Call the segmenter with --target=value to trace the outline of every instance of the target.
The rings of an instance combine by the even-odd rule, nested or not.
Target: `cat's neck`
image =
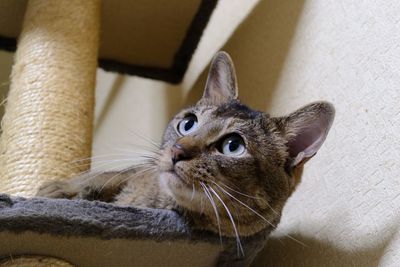
[[[215,214],[207,214],[186,210],[188,209],[181,208],[181,210],[192,222],[195,228],[201,230],[205,230],[210,231],[216,234],[227,237],[236,237],[236,233],[240,236],[250,236],[256,234],[260,232],[265,232],[269,233],[276,228],[274,227],[279,223],[280,217],[271,218],[271,221],[268,223],[253,216],[241,216],[238,218],[233,217],[234,225],[228,215],[223,214],[219,215],[218,220]]]

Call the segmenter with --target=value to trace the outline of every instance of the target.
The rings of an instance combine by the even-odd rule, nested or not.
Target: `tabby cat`
[[[172,209],[182,212],[192,221],[195,228],[208,230],[224,236],[238,238],[254,234],[262,230],[275,228],[280,219],[283,206],[299,182],[304,163],[314,156],[326,138],[334,117],[334,107],[326,102],[316,102],[299,109],[287,116],[279,117],[272,117],[265,113],[251,109],[238,100],[238,88],[233,64],[228,54],[224,52],[218,52],[212,62],[203,96],[194,106],[182,110],[171,120],[164,134],[161,146],[145,165],[134,166],[124,171],[82,175],[63,182],[51,182],[43,185],[38,192],[39,196],[58,198],[69,198],[98,199],[121,205],[129,205],[141,207]]]

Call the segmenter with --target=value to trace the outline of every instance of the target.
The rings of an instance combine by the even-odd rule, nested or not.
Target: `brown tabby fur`
[[[265,113],[253,110],[240,103],[237,97],[236,79],[232,62],[226,53],[220,52],[214,57],[203,98],[195,105],[179,112],[172,120],[166,129],[161,147],[154,160],[150,163],[151,171],[139,168],[119,173],[101,173],[95,176],[88,174],[74,178],[67,182],[53,182],[42,186],[37,195],[41,196],[91,199],[95,198],[115,203],[119,205],[131,205],[141,207],[163,208],[180,210],[193,222],[195,227],[219,233],[223,236],[248,236],[267,228],[275,228],[280,219],[283,206],[300,181],[303,164],[314,155],[326,137],[334,116],[334,110],[331,104],[324,102],[319,102],[308,105],[286,117],[271,117]],[[221,140],[231,133],[237,133],[244,139],[246,150],[241,156],[226,156],[217,150]],[[198,128],[191,134],[183,136],[177,131],[178,123],[189,114],[194,114],[198,120]],[[176,143],[191,156],[172,164],[173,147]]]

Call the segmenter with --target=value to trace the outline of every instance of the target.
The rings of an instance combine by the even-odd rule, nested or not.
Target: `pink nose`
[[[171,149],[171,153],[172,161],[174,165],[179,161],[190,159],[190,155],[187,150],[186,150],[179,144],[175,144]]]

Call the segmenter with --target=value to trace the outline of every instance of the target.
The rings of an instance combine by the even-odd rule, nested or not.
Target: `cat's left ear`
[[[202,100],[212,104],[218,105],[233,99],[237,99],[238,95],[238,90],[235,71],[233,63],[230,57],[226,52],[220,51],[214,57],[211,64]]]
[[[287,147],[290,159],[290,167],[292,168],[304,163],[309,159],[315,155],[325,140],[333,121],[335,112],[333,105],[327,102],[316,102],[299,109],[288,116],[280,118],[276,118],[276,125],[287,141]]]

